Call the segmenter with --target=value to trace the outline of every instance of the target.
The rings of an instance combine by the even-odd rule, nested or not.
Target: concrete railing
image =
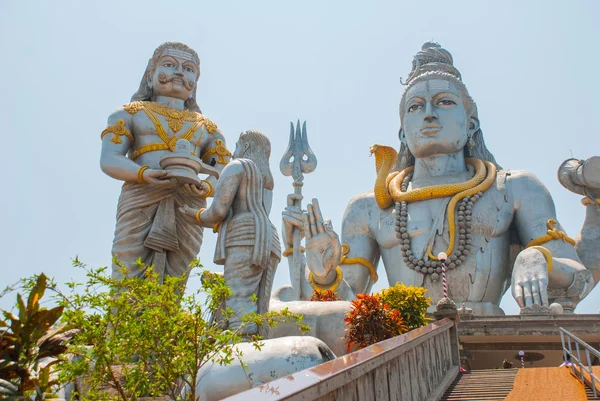
[[[440,399],[444,392],[456,377],[459,371],[459,352],[456,325],[453,320],[446,318],[400,336],[389,339],[309,369],[270,382],[225,399],[229,401],[258,400],[354,400],[358,401],[389,400],[435,401]]]

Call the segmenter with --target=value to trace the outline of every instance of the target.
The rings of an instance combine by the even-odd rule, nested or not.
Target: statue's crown
[[[450,74],[461,80],[461,74],[453,65],[453,59],[451,54],[437,43],[433,42],[427,42],[422,45],[421,49],[414,57],[412,65],[412,69],[405,84],[409,84],[412,80],[421,75],[428,72],[441,72]]]

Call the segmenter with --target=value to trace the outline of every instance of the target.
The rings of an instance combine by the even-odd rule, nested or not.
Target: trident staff
[[[301,209],[302,190],[304,177],[304,174],[308,174],[314,171],[317,165],[317,160],[308,143],[305,120],[300,131],[300,121],[298,120],[296,126],[291,121],[290,126],[290,137],[288,146],[280,162],[280,171],[285,176],[292,176],[293,180],[294,193],[287,197],[294,203],[290,205]],[[293,232],[293,247],[292,260],[290,264],[290,276],[291,282],[294,292],[294,299],[300,299],[300,295],[301,277],[303,273],[300,251],[301,233],[296,227]]]

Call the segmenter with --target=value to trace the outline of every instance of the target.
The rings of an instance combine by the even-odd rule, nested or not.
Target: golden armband
[[[552,255],[549,250],[543,247],[539,246],[533,246],[532,249],[536,249],[542,253],[547,263],[547,269],[548,273],[552,270],[553,264],[553,259]]]
[[[205,161],[209,157],[213,155],[218,155],[217,162],[220,164],[229,164],[225,158],[226,157],[231,157],[232,153],[226,148],[221,139],[217,139],[215,143],[217,146],[208,150],[207,152],[202,155],[202,160]]]
[[[144,180],[143,175],[144,171],[148,170],[150,166],[144,165],[140,167],[137,173],[137,178],[139,183],[142,184],[148,184],[148,182]]]
[[[335,270],[336,271],[336,275],[335,279],[332,284],[326,285],[320,285],[314,281],[314,277],[312,272],[310,272],[308,281],[312,288],[317,291],[321,293],[326,293],[329,291],[335,292],[340,285],[343,280],[343,273],[340,267],[338,265]]]
[[[346,264],[359,264],[365,267],[369,270],[370,278],[375,284],[378,280],[378,275],[374,265],[366,259],[359,257],[348,258],[347,256],[351,248],[346,244],[342,244],[342,254],[339,265]]]
[[[575,246],[576,242],[571,238],[567,236],[564,232],[558,230],[555,226],[557,222],[551,218],[546,224],[548,230],[546,235],[536,238],[529,242],[526,246],[528,248],[544,244],[550,241],[557,240],[561,240]]]
[[[112,133],[113,135],[111,142],[117,144],[121,144],[122,142],[121,136],[125,136],[133,142],[135,141],[130,131],[126,128],[125,121],[122,119],[117,121],[115,125],[110,125],[102,131],[101,135],[101,139],[103,139],[105,135]]]

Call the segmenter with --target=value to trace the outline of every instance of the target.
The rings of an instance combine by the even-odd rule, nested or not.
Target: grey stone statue
[[[265,135],[257,131],[248,131],[241,134],[236,146],[232,160],[223,170],[215,188],[214,199],[210,207],[199,209],[185,205],[180,209],[191,221],[195,220],[197,224],[213,228],[218,234],[214,263],[224,265],[224,280],[233,293],[226,301],[226,306],[236,312],[235,316],[229,319],[229,329],[236,329],[240,327],[241,317],[249,312],[265,313],[268,309],[275,271],[281,258],[281,248],[277,231],[269,219],[272,202],[273,178],[269,167],[270,143]],[[249,326],[242,334],[248,335],[257,333],[257,326]],[[258,297],[257,303],[250,300],[253,295]],[[261,330],[260,334],[264,336],[265,332]]]
[[[511,284],[513,296],[521,307],[545,306],[558,301],[569,314],[600,279],[600,210],[595,204],[588,206],[588,213],[580,236],[574,240],[567,236],[558,222],[553,201],[547,189],[534,175],[526,171],[512,171],[501,167],[485,145],[476,106],[453,62],[451,54],[436,43],[425,43],[414,59],[400,103],[400,152],[386,146],[374,145],[371,150],[375,154],[378,176],[373,191],[357,195],[350,201],[342,220],[342,241],[324,219],[317,201],[313,200],[304,213],[290,206],[284,212],[284,242],[287,247],[294,246],[289,234],[295,226],[305,234],[307,271],[301,284],[301,299],[307,299],[312,291],[332,289],[345,299],[352,299],[354,294],[369,292],[377,276],[377,265],[381,259],[390,282],[427,287],[435,305],[443,296],[441,277],[442,266],[436,255],[442,252],[449,254],[447,280],[449,297],[473,310],[475,315],[501,315],[500,300]]]
[[[176,212],[176,208],[184,204],[189,204],[199,208],[206,205],[206,197],[210,195],[214,177],[201,181],[194,177],[176,176],[173,161],[181,160],[186,161],[185,157],[171,158],[179,140],[181,149],[192,148],[187,153],[187,159],[196,159],[195,165],[202,165],[216,176],[229,160],[230,155],[225,146],[225,139],[214,123],[201,114],[196,101],[196,90],[200,72],[200,61],[196,52],[184,44],[167,42],[156,49],[142,78],[139,89],[133,96],[130,103],[118,108],[108,119],[108,126],[102,133],[101,169],[110,177],[124,182],[118,203],[116,228],[112,252],[125,266],[127,275],[143,277],[145,270],[141,265],[135,263],[140,257],[145,266],[153,265],[160,275],[178,276],[187,272],[191,261],[198,254],[202,242],[203,228]],[[121,277],[122,273],[117,265],[113,265],[113,276]],[[160,166],[169,164],[170,171],[165,170]]]

